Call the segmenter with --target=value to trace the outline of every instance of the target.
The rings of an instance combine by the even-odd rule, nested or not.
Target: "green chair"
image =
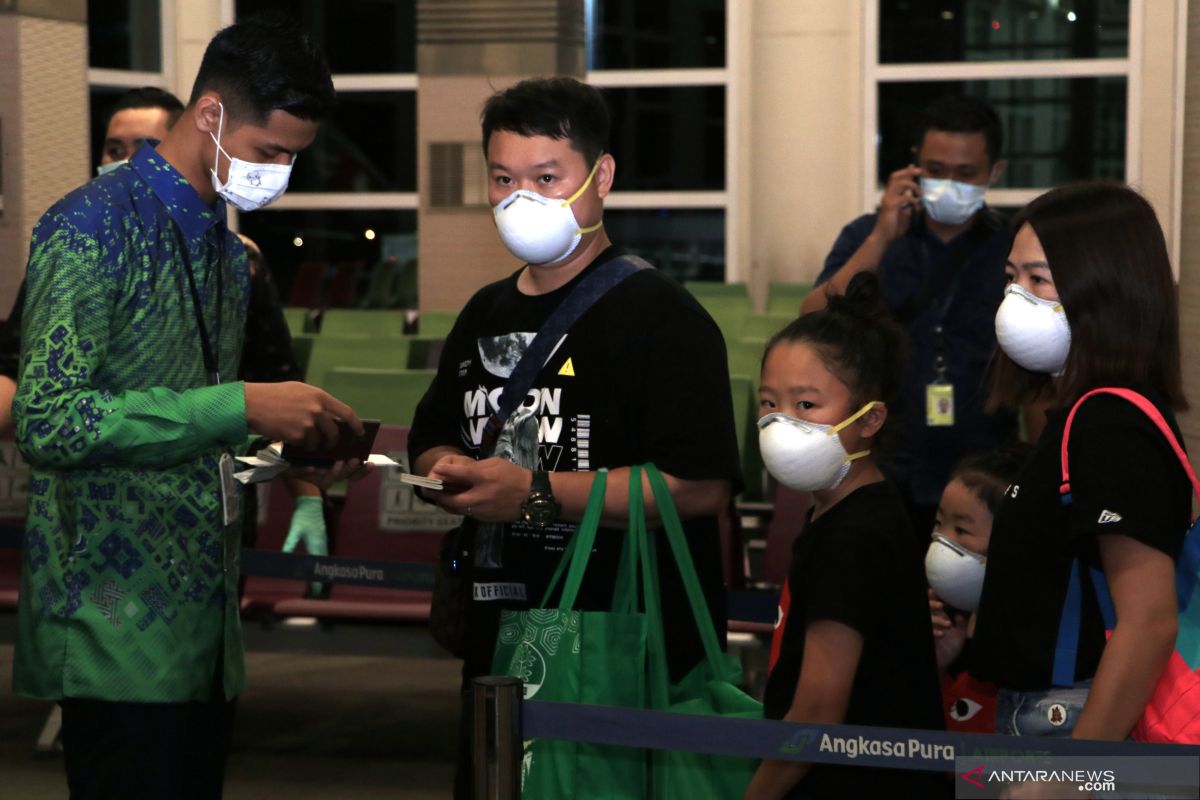
[[[337,367],[329,372],[324,388],[332,395],[348,405],[363,419],[379,419],[382,423],[390,425],[411,426],[417,405],[436,376],[436,370],[406,370],[354,367]]]
[[[793,318],[799,316],[801,303],[813,289],[813,283],[797,283],[773,282],[769,285],[767,313],[773,315],[787,315]]]
[[[684,286],[692,295],[701,300],[712,297],[737,298],[748,298],[748,292],[747,285],[743,282],[730,283],[714,281],[685,281]]]
[[[406,337],[392,336],[340,336],[321,334],[314,338],[306,375],[306,382],[324,388],[330,374],[335,369],[341,367],[357,367],[402,370],[409,368],[410,343]]]
[[[445,338],[450,332],[458,317],[458,311],[434,310],[422,310],[418,318],[418,330],[420,335],[424,337],[432,337]]]
[[[752,314],[746,317],[741,328],[741,338],[754,338],[769,339],[785,327],[796,318],[796,315],[781,315],[769,314]]]
[[[756,380],[761,370],[761,362],[767,339],[763,337],[743,337],[726,341],[730,374],[749,376]]]
[[[328,309],[323,313],[320,331],[322,337],[329,335],[337,336],[362,335],[374,337],[385,336],[399,336],[404,334],[405,311],[398,309],[365,310],[361,309]]]
[[[315,323],[312,313],[309,309],[301,307],[285,307],[283,310],[285,320],[290,334],[294,337],[301,334],[310,333],[315,332]]]
[[[745,490],[741,496],[743,500],[755,501],[763,499],[763,466],[758,444],[756,378],[736,374],[731,376],[731,387],[735,424]]]

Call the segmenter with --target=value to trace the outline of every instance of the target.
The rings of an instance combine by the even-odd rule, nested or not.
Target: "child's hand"
[[[937,664],[939,672],[945,672],[953,661],[961,654],[967,638],[969,615],[955,612],[953,620],[946,610],[945,605],[930,587],[928,593]]]

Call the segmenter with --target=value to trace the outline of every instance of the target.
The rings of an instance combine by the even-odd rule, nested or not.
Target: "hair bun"
[[[891,314],[883,297],[878,278],[873,272],[859,272],[850,279],[844,294],[829,296],[828,309],[831,313],[841,314],[875,322],[891,319]]]

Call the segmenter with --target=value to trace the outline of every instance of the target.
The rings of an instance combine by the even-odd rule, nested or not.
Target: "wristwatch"
[[[549,473],[544,471],[534,471],[532,477],[531,490],[527,500],[522,506],[522,518],[524,522],[536,528],[543,528],[557,520],[561,511],[561,504],[553,497]]]

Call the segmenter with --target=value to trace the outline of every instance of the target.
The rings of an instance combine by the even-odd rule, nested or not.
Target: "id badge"
[[[926,386],[926,422],[929,427],[948,427],[954,425],[954,394],[953,385],[948,383],[933,383]]]
[[[223,525],[230,526],[237,522],[241,518],[242,503],[241,490],[234,475],[234,460],[230,454],[225,453],[220,456],[219,465],[223,519]]]

